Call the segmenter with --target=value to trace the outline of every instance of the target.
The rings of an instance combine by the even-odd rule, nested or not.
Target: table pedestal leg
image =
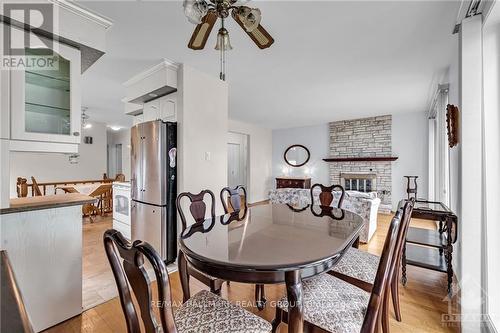
[[[301,278],[300,271],[291,271],[285,273],[285,278],[288,302],[288,333],[303,333],[303,323],[304,319],[303,308],[303,291]]]
[[[178,267],[179,275],[183,293],[183,302],[186,302],[190,297],[189,277],[188,270],[188,264],[182,251],[180,250],[179,249],[178,258]]]

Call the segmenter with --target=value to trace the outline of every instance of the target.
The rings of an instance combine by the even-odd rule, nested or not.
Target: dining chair
[[[218,333],[241,332],[269,333],[272,328],[270,323],[246,310],[227,301],[212,293],[205,290],[199,292],[182,305],[174,312],[172,308],[171,290],[167,268],[159,255],[149,243],[137,240],[130,244],[119,231],[112,229],[105,231],[103,239],[106,254],[111,267],[118,288],[121,305],[124,313],[128,333],[140,333],[141,329],[138,312],[132,298],[133,293],[140,309],[140,316],[146,333],[186,333],[195,332]],[[157,286],[157,299],[153,299],[153,294],[149,277],[144,265],[146,261],[153,267]]]
[[[379,256],[354,248],[350,248],[335,267],[328,273],[360,288],[369,292],[373,287],[380,258]],[[402,220],[396,246],[395,259],[395,263],[392,267],[390,284],[392,300],[396,319],[402,321],[401,315],[399,297],[399,268],[401,264],[402,255],[414,205],[416,199],[412,198],[409,200],[402,200],[398,206],[402,213]],[[388,332],[389,328],[388,323],[388,316],[383,318],[383,326],[384,332]],[[385,296],[389,298],[389,293]]]
[[[245,188],[243,185],[239,185],[234,188],[226,187],[223,188],[220,193],[220,197],[224,210],[226,214],[234,212],[238,212],[239,213],[242,208],[246,210],[247,208],[247,193]],[[255,287],[255,301],[258,309],[263,310],[267,301],[265,297],[265,289],[263,284],[256,284]]]
[[[187,229],[187,221],[183,210],[182,201],[183,197],[189,199],[189,210],[194,221],[194,224],[202,224],[206,217],[207,206],[204,200],[207,195],[210,199],[210,217],[215,220],[215,196],[211,190],[203,190],[197,194],[186,192],[179,194],[176,200],[176,204],[182,226],[181,234]],[[225,281],[221,279],[213,277],[200,271],[188,264],[188,275],[194,277],[201,282],[209,287],[212,293],[219,295],[222,285]]]
[[[319,198],[320,206],[329,206],[332,204],[334,197],[332,192],[336,189],[342,192],[337,205],[337,208],[341,208],[344,199],[345,193],[344,188],[340,185],[325,186],[321,184],[317,183],[312,186],[310,190],[311,200],[311,204],[314,205],[314,190],[317,186],[321,189],[321,193],[319,194]]]
[[[57,187],[54,189],[58,190],[62,190],[65,194],[74,193],[78,193],[80,192],[73,187],[69,186],[65,186],[63,187]]]
[[[388,291],[388,284],[390,280],[391,266],[396,264],[394,258],[401,221],[401,211],[398,211],[392,219],[384,244],[372,290],[368,292],[333,276],[329,274],[324,274],[302,281],[303,290],[304,332],[321,332],[350,333],[354,332],[369,333],[377,332],[382,316],[382,311],[385,300],[385,295]],[[273,333],[277,329],[280,323],[288,321],[288,305],[286,296],[277,303],[276,314],[273,324]]]
[[[112,195],[112,184],[102,184],[89,194],[90,198],[91,197],[97,198],[97,204],[93,203],[83,204],[82,209],[83,215],[88,215],[92,223],[93,223],[92,215],[96,215],[98,214],[103,215],[110,210],[109,203],[109,199]]]
[[[247,209],[247,193],[245,187],[241,185],[239,185],[234,188],[226,187],[223,188],[220,193],[220,197],[225,213],[238,212],[240,211],[242,207],[243,202],[243,208]]]
[[[35,178],[33,176],[31,177],[32,183],[32,196],[41,196],[43,195],[37,182]]]
[[[126,177],[125,176],[124,174],[120,173],[121,174],[117,174],[115,177],[115,180],[113,181],[121,182],[125,182]]]

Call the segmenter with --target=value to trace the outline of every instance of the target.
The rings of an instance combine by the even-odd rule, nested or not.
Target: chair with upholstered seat
[[[189,210],[193,219],[195,224],[203,223],[206,217],[207,206],[204,199],[207,194],[210,199],[210,217],[215,220],[215,196],[211,190],[202,190],[199,194],[194,194],[187,192],[179,194],[176,200],[176,204],[182,226],[182,230],[181,233],[185,231],[187,227],[187,220],[182,207],[182,198],[188,198],[190,203],[189,206]],[[192,276],[210,288],[211,292],[220,295],[220,290],[222,285],[225,281],[221,279],[213,277],[200,271],[189,265],[188,266],[188,275]]]
[[[395,263],[395,256],[398,237],[401,232],[401,211],[400,209],[392,219],[385,241],[381,257],[379,262],[373,287],[370,292],[365,291],[342,280],[328,274],[322,274],[302,282],[303,290],[304,331],[342,333],[347,332],[351,333],[355,332],[370,333],[377,332],[378,326],[383,316],[382,310],[386,301],[385,295],[388,291],[388,284],[390,280],[391,268]],[[285,296],[277,303],[276,316],[273,322],[273,333],[282,321],[287,322],[288,312],[287,300]]]
[[[140,316],[146,333],[187,333],[194,332],[217,333],[242,332],[254,333],[267,333],[271,331],[271,324],[259,317],[205,290],[198,293],[192,297],[174,312],[171,306],[172,300],[167,267],[157,252],[147,243],[138,240],[131,244],[117,231],[112,229],[106,231],[103,238],[106,254],[111,266],[118,289],[122,308],[124,312],[128,333],[141,333],[141,328],[139,316],[132,298],[133,293],[140,308]],[[144,265],[145,259],[150,263],[154,270],[157,286],[157,299],[153,301],[153,295],[149,278]]]
[[[379,256],[354,248],[350,248],[344,255],[339,262],[329,273],[334,276],[369,292],[373,287],[380,258]],[[401,316],[399,300],[399,267],[401,263],[402,253],[407,234],[415,200],[413,198],[405,202],[401,201],[399,204],[400,210],[402,207],[402,216],[401,233],[398,239],[396,251],[396,262],[392,269],[390,284],[392,300],[395,314],[397,320],[401,322]],[[388,332],[388,318],[384,318],[384,331]]]
[[[245,187],[241,185],[239,185],[234,188],[225,187],[221,190],[220,194],[220,198],[226,214],[233,212],[240,212],[241,209],[247,209],[247,195]],[[258,310],[263,310],[267,301],[265,297],[265,289],[263,284],[256,284],[255,287],[255,299]]]
[[[332,204],[334,197],[332,192],[336,189],[342,193],[337,204],[337,208],[342,208],[342,203],[344,199],[345,193],[344,188],[340,185],[325,186],[321,184],[317,183],[312,186],[310,190],[311,196],[311,202],[314,206],[315,202],[314,197],[314,192],[315,188],[319,187],[321,189],[321,193],[319,195],[319,200],[320,206],[329,206]]]

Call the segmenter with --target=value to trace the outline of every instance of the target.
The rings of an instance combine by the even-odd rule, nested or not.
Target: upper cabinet
[[[11,101],[11,139],[15,140],[78,144],[80,140],[81,124],[81,71],[80,50],[60,43],[53,42],[54,51],[43,47],[47,44],[33,45],[25,49],[25,57],[43,56],[45,54],[53,54],[54,64],[49,68],[32,68],[20,69],[11,71],[10,79]]]
[[[125,114],[134,116],[134,124],[156,120],[171,121],[176,121],[177,113],[177,74],[179,65],[168,60],[164,59],[161,63],[135,76],[123,84],[125,85],[127,96],[122,100],[125,104]]]
[[[143,122],[151,121],[155,120],[172,121],[172,122],[176,121],[176,93],[172,93],[172,94],[164,96],[146,103],[144,104],[143,111]]]
[[[24,22],[26,15],[16,15],[15,19],[0,16],[0,29],[3,36],[8,36],[1,46],[10,45],[7,50],[2,49],[2,57],[24,61],[26,65],[14,67],[1,67],[0,72],[0,90],[2,97],[0,116],[2,123],[0,127],[0,137],[10,140],[8,148],[12,151],[19,151],[77,153],[81,142],[81,102],[82,96],[81,86],[82,74],[105,53],[105,35],[112,22],[72,2],[47,0],[44,9],[51,8],[57,25],[48,24],[40,27],[31,27],[29,21]],[[40,64],[45,58],[46,64]]]

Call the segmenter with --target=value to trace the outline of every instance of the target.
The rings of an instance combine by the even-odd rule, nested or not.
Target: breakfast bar
[[[95,202],[94,198],[76,193],[74,194],[55,195],[12,199],[9,207],[0,209],[0,249],[7,251],[29,316],[32,322],[34,330],[38,332],[81,313],[82,308],[82,204]]]

